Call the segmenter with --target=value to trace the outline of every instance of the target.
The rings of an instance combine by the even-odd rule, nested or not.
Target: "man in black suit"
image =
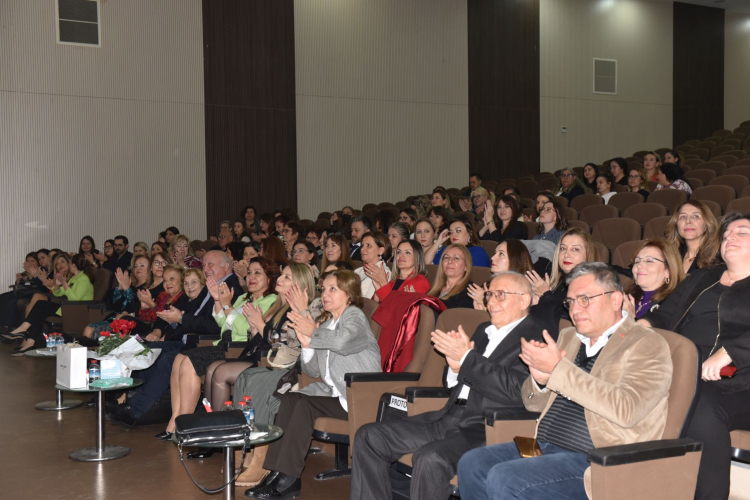
[[[173,308],[158,315],[174,326],[174,331],[170,333],[170,337],[180,339],[175,341],[149,343],[150,347],[161,348],[162,352],[152,366],[145,370],[138,371],[134,376],[143,380],[144,384],[129,398],[128,402],[108,411],[108,416],[111,420],[131,426],[137,419],[147,412],[169,387],[172,368],[175,358],[183,348],[183,338],[187,339],[186,348],[196,347],[198,335],[219,335],[221,330],[212,315],[214,304],[205,286],[200,294],[184,312]],[[225,282],[233,293],[232,304],[244,292],[237,277],[232,271],[232,262],[225,252],[213,250],[206,253],[203,260],[203,271],[207,279],[212,277],[219,283]]]
[[[444,377],[446,387],[452,389],[449,400],[442,409],[397,421],[367,424],[357,432],[353,454],[350,499],[391,499],[389,466],[405,454],[414,453],[410,496],[412,500],[444,500],[450,496],[450,481],[456,473],[458,461],[465,452],[485,445],[485,427],[482,410],[493,407],[522,407],[521,388],[530,371],[520,359],[520,338],[542,340],[542,329],[528,313],[532,298],[532,290],[527,280],[518,273],[505,272],[493,279],[485,298],[491,321],[480,325],[471,340],[460,326],[458,332],[433,332],[432,338],[436,349],[446,356],[447,365]]]
[[[133,255],[132,253],[128,251],[129,243],[128,238],[122,235],[119,235],[114,238],[114,251],[112,256],[108,260],[104,262],[103,267],[114,273],[119,269],[124,272],[130,268]]]
[[[361,239],[365,233],[369,232],[372,227],[372,221],[366,216],[359,216],[352,219],[350,227],[351,231],[351,239],[352,243],[350,256],[352,260],[362,260],[361,255]]]

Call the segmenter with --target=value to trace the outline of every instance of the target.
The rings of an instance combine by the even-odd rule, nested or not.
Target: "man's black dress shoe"
[[[118,405],[114,411],[106,413],[106,418],[112,422],[121,426],[128,428],[132,427],[135,423],[136,419],[131,416],[129,404],[122,404]]]
[[[164,431],[154,436],[155,438],[163,441],[167,441],[171,439],[173,434],[172,432]]]
[[[276,476],[272,481],[255,488],[249,489],[245,492],[245,497],[250,498],[269,500],[291,500],[299,497],[301,490],[301,478],[294,478],[278,472]]]
[[[212,456],[214,452],[214,448],[200,448],[194,451],[187,454],[187,459],[199,459],[208,458]]]

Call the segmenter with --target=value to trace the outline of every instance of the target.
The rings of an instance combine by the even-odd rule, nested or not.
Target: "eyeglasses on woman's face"
[[[657,263],[655,262],[665,263],[665,261],[654,257],[645,257],[643,258],[635,258],[633,262],[635,267],[636,266],[642,264],[647,265],[651,265]]]

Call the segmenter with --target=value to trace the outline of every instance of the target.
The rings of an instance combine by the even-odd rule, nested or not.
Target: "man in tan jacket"
[[[474,500],[507,498],[543,500],[555,498],[587,498],[583,478],[588,465],[587,454],[589,449],[660,439],[666,422],[668,390],[671,382],[672,366],[668,345],[660,335],[638,324],[623,309],[623,289],[617,273],[607,265],[596,261],[578,264],[567,278],[569,287],[566,302],[575,327],[562,330],[558,344],[544,331],[545,343],[522,341],[521,358],[529,367],[530,373],[521,390],[523,403],[528,410],[542,413],[537,425],[536,439],[543,455],[521,459],[515,443],[505,443],[474,450],[464,455],[458,464],[459,486],[462,497]]]

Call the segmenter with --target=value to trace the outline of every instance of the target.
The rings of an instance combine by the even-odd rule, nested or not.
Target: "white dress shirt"
[[[344,410],[348,412],[348,407],[345,395],[339,393],[330,375],[330,350],[326,350],[326,366],[325,373],[322,380],[331,388],[331,397],[337,397]],[[303,361],[306,363],[312,359],[315,353],[315,349],[309,348],[303,348],[302,353]],[[332,320],[327,328],[330,330],[334,330],[339,320]]]
[[[494,351],[497,347],[525,317],[522,318],[500,328],[498,328],[493,325],[488,326],[485,330],[489,340],[482,357],[488,358]],[[448,388],[453,388],[458,382],[458,373],[453,372],[449,367],[446,379]],[[458,399],[468,399],[470,388],[464,384],[458,396]],[[461,357],[460,364],[462,365],[470,350]]]
[[[372,279],[368,276],[365,273],[364,267],[360,267],[354,271],[359,277],[361,281],[361,296],[370,299],[374,296],[376,290]],[[377,266],[384,270],[387,280],[391,281],[391,271],[382,260],[377,262]]]

